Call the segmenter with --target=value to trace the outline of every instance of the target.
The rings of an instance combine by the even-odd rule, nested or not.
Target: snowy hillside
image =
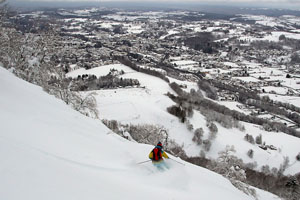
[[[0,119],[1,123],[0,142],[0,154],[1,158],[0,175],[0,198],[6,200],[33,199],[71,199],[154,199],[158,197],[165,199],[197,199],[202,198],[216,200],[222,199],[239,200],[252,199],[232,186],[230,182],[221,176],[199,167],[186,163],[184,167],[171,160],[168,163],[172,168],[164,173],[155,170],[150,162],[140,165],[135,164],[141,161],[147,160],[147,156],[152,146],[134,143],[124,140],[107,129],[100,121],[88,118],[69,108],[61,101],[43,92],[41,88],[19,79],[1,67],[0,72],[0,90],[1,94],[0,103]],[[262,199],[277,199],[271,194],[258,192]]]
[[[79,69],[69,73],[68,77],[76,77],[83,74],[93,74],[97,76],[107,75],[110,69],[124,70],[125,74],[121,77],[138,79],[142,88],[128,88],[104,90],[100,90],[96,91],[97,95],[98,108],[100,112],[100,119],[116,120],[123,124],[153,124],[163,126],[170,133],[170,138],[175,140],[179,145],[182,145],[188,156],[199,156],[200,152],[203,148],[192,141],[194,134],[186,128],[186,124],[181,123],[178,118],[168,113],[166,108],[176,104],[164,94],[170,92],[176,94],[169,86],[167,82],[155,77],[135,71],[125,65],[117,64],[98,67],[89,70]],[[270,167],[279,169],[286,156],[290,160],[289,165],[284,174],[294,174],[299,173],[300,162],[296,160],[296,156],[299,152],[300,139],[283,133],[268,132],[252,124],[242,123],[245,127],[245,132],[235,128],[227,129],[216,123],[218,130],[217,138],[212,141],[212,146],[210,151],[206,152],[206,157],[215,159],[218,157],[218,153],[226,148],[226,145],[234,145],[236,152],[236,156],[242,159],[244,163],[257,163],[256,170],[260,170],[262,166],[269,165]],[[194,116],[188,119],[195,129],[203,127],[205,139],[209,137],[209,131],[206,125],[206,118],[198,111],[194,111]],[[275,146],[277,150],[263,150],[258,145],[254,145],[246,141],[244,138],[246,134],[251,134],[254,138],[261,134],[263,140],[266,144]],[[181,81],[170,78],[170,82],[176,82],[187,86],[187,92],[192,88],[198,89],[195,82]],[[219,102],[231,109],[243,112],[232,102]],[[252,159],[246,154],[251,149],[255,152]]]

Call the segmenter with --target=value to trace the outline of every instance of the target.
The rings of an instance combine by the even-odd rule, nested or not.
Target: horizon
[[[124,8],[131,6],[133,6],[136,8],[140,7],[147,8],[152,9],[150,8],[173,9],[187,9],[196,10],[202,7],[219,7],[244,8],[257,8],[282,9],[295,10],[300,11],[300,2],[292,0],[286,0],[282,1],[278,0],[269,1],[271,0],[255,1],[257,0],[252,1],[246,0],[247,1],[235,0],[227,1],[223,0],[211,1],[197,1],[191,0],[183,2],[178,1],[174,0],[165,0],[161,1],[153,0],[138,1],[132,0],[72,0],[64,0],[66,1],[58,0],[7,0],[6,2],[11,6],[20,8],[20,6],[26,8],[30,7],[32,8],[43,7],[45,8],[50,7],[59,8],[61,7],[66,8],[90,6],[98,6]]]

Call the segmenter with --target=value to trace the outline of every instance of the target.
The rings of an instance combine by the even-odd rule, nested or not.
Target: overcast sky
[[[8,2],[14,2],[18,1],[25,2],[31,2],[35,1],[44,2],[68,2],[72,1],[81,2],[129,2],[147,3],[152,2],[158,2],[154,4],[160,5],[159,4],[159,2],[167,3],[171,3],[176,2],[181,4],[198,3],[216,4],[229,5],[245,5],[249,6],[266,7],[286,8],[290,8],[298,10],[300,10],[300,0],[180,0],[128,0],[5,0]]]
[[[199,2],[197,3],[204,2],[234,2],[243,3],[260,2],[277,3],[281,3],[283,4],[288,3],[292,3],[299,4],[300,2],[300,0],[182,0],[184,1],[176,0],[18,0],[21,1],[46,1],[50,2],[61,1],[79,1],[83,2],[94,1],[102,2],[119,1],[124,1],[135,2],[133,1],[140,2],[162,2],[182,2],[180,3],[189,2]],[[11,0],[7,0],[8,2]]]

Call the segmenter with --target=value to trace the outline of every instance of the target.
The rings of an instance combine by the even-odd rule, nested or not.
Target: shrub
[[[271,173],[269,165],[263,165],[261,168],[261,172],[267,175],[270,175]]]
[[[187,120],[186,125],[188,130],[191,131],[193,130],[193,125],[189,122],[191,121]]]
[[[248,169],[255,169],[257,166],[257,162],[253,162],[245,164],[245,168]]]
[[[264,123],[262,126],[264,130],[269,132],[272,131],[272,127],[267,123]]]
[[[251,158],[253,158],[254,151],[251,149],[247,152],[247,155]]]
[[[278,169],[275,167],[274,166],[271,170],[271,173],[276,176],[278,173]]]
[[[285,156],[283,160],[283,162],[284,163],[280,164],[280,167],[278,171],[279,175],[282,175],[287,168],[288,168],[289,164],[289,157]]]
[[[181,145],[181,146],[177,144],[177,143],[172,140],[170,140],[165,147],[165,150],[170,152],[171,153],[173,154],[171,155],[177,156],[183,159],[187,159],[187,156],[184,150],[183,149],[183,145]]]
[[[246,134],[244,138],[245,140],[252,144],[256,144],[255,143],[254,139],[252,135]]]
[[[179,106],[174,105],[172,106],[167,108],[167,111],[171,114],[178,117],[181,121],[183,123],[185,122],[186,118],[186,114],[185,110],[184,110]]]
[[[211,85],[208,81],[204,80],[199,80],[198,84],[199,88],[205,91],[206,92],[206,96],[211,99],[216,100],[218,99],[217,90],[214,86]]]
[[[203,141],[202,140],[203,134],[204,132],[202,128],[199,128],[195,130],[193,139],[191,139],[199,145],[201,145]]]
[[[262,135],[260,134],[261,135],[257,136],[255,140],[256,144],[262,144]]]
[[[279,37],[279,40],[285,40],[286,38],[287,37],[283,34],[282,33]]]
[[[208,151],[210,150],[211,146],[211,141],[209,140],[204,140],[203,142],[205,151],[209,152]]]
[[[245,126],[239,123],[238,124],[237,126],[240,131],[244,132],[245,130]]]
[[[102,121],[107,127],[113,131],[115,131],[116,132],[119,128],[118,122],[115,120],[109,120],[111,121],[107,120],[103,119],[105,120],[102,120]]]
[[[218,130],[217,126],[212,122],[208,122],[210,123],[207,123],[207,126],[210,132],[208,133],[210,133],[209,138],[210,139],[215,139],[217,134]]]
[[[300,161],[300,152],[296,157],[297,160]]]

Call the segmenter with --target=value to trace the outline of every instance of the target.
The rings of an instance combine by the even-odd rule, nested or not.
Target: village
[[[252,23],[242,22],[238,19],[251,19],[251,16],[239,16],[228,19],[214,19],[188,20],[190,16],[202,17],[206,14],[185,11],[155,12],[150,11],[146,12],[129,12],[110,10],[98,8],[80,10],[69,10],[59,9],[55,11],[36,12],[18,15],[19,19],[33,20],[37,17],[42,18],[53,18],[61,23],[56,30],[63,36],[65,48],[63,63],[66,72],[70,72],[81,68],[90,69],[101,66],[121,63],[115,58],[125,57],[140,67],[155,70],[165,75],[169,75],[165,67],[180,73],[180,78],[195,82],[200,78],[207,80],[217,80],[222,83],[244,88],[261,96],[268,96],[275,101],[281,101],[286,102],[287,98],[295,100],[288,102],[300,108],[300,60],[299,55],[300,35],[296,30],[300,23],[291,24],[292,18],[282,18],[279,24],[269,26],[267,22]],[[226,90],[218,90],[218,102],[236,102],[236,109],[252,115],[257,115],[270,120],[277,120],[293,126],[297,124],[284,117],[270,114],[266,111],[238,103],[238,97],[234,92]],[[270,17],[265,20],[272,20]]]

